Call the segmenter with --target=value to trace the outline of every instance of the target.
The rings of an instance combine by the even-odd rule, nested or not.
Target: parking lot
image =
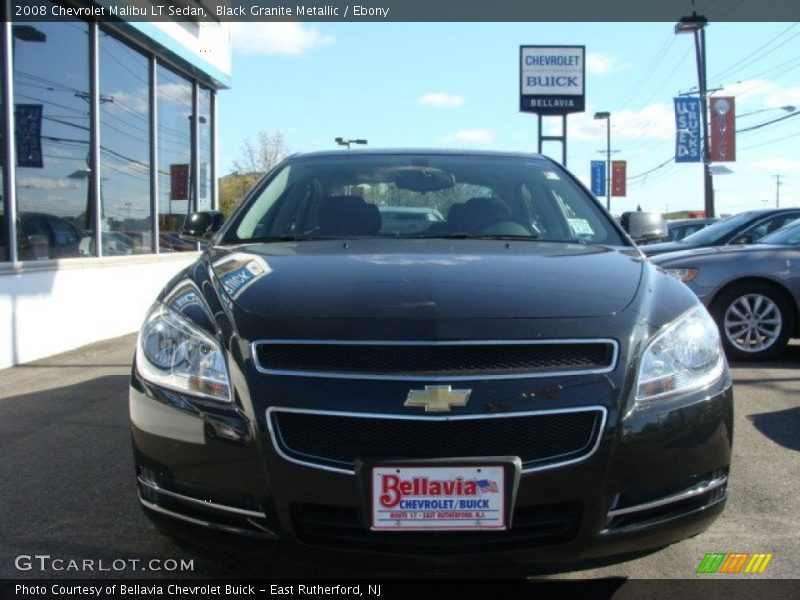
[[[0,463],[0,549],[0,578],[112,576],[169,577],[339,577],[381,574],[370,562],[343,565],[331,560],[304,560],[300,555],[250,559],[196,550],[158,534],[139,510],[134,483],[127,409],[127,386],[135,336],[129,335],[0,372],[0,445],[4,459]],[[706,552],[762,552],[775,554],[762,578],[790,578],[800,570],[800,538],[796,522],[800,509],[797,481],[800,465],[800,345],[791,345],[779,360],[759,365],[734,364],[735,404],[734,453],[728,505],[724,515],[706,533],[636,560],[603,568],[556,575],[562,577],[691,578]],[[193,569],[181,572],[164,572],[138,566],[99,572],[61,571],[35,564],[28,570],[17,569],[19,555],[48,555],[65,561],[91,559],[109,565],[119,559],[140,561],[193,559]],[[415,567],[408,574],[416,576],[429,574]]]

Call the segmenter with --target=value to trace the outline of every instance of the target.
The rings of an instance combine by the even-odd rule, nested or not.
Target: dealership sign
[[[710,161],[715,162],[735,162],[735,97],[711,97],[710,102]]]
[[[701,134],[701,104],[699,98],[679,97],[674,99],[675,108],[676,138],[675,163],[700,162],[702,149]]]
[[[607,194],[606,185],[606,161],[591,161],[591,191],[596,196],[604,196]]]
[[[611,165],[612,177],[612,196],[617,197],[626,197],[627,161],[619,160],[616,161],[612,161]]]
[[[551,115],[556,115],[585,111],[585,46],[520,46],[520,111]]]

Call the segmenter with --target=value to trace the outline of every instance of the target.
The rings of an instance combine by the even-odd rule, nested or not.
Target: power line
[[[649,174],[655,171],[664,167],[670,163],[675,159],[675,154],[671,157],[655,167],[639,174],[627,177],[628,181],[642,177],[644,177]]]
[[[759,129],[773,124],[779,122],[795,117],[800,116],[800,112],[794,112],[794,113],[787,115],[762,123],[742,129],[735,130],[737,134],[743,133]]]
[[[623,101],[617,104],[616,112],[620,106],[627,106],[633,100],[653,74],[665,56],[674,41],[675,37],[671,32],[669,37],[648,67],[645,73],[633,87],[633,89],[625,96]]]
[[[733,63],[712,77],[712,79],[718,79],[726,76],[730,73],[741,69],[761,60],[769,55],[775,49],[765,50],[790,30],[799,24],[795,23],[790,25],[778,34],[744,57]],[[791,40],[800,35],[799,33],[786,40],[777,47],[780,48]],[[762,56],[755,56],[763,50],[765,51]]]
[[[796,137],[800,137],[800,132],[799,132],[771,140],[757,144],[743,147],[738,150],[742,151],[761,147]]]

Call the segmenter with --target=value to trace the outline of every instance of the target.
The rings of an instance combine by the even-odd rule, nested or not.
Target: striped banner
[[[695,571],[699,574],[712,574],[716,573],[727,574],[740,574],[744,568],[744,573],[751,574],[763,573],[767,566],[774,556],[772,553],[707,553]]]

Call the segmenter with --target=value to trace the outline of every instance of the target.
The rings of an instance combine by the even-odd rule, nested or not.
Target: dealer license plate
[[[372,468],[371,481],[372,492],[371,529],[376,531],[389,530],[397,531],[432,530],[506,530],[505,471],[502,466],[468,466],[460,465],[449,467],[401,467],[384,465]]]

